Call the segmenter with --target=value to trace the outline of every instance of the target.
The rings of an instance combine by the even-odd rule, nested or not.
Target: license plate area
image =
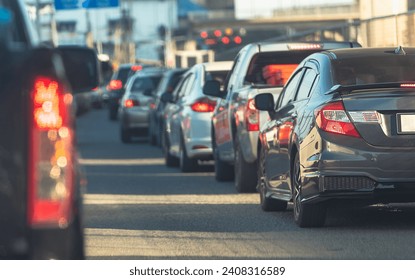
[[[406,114],[397,114],[397,120],[398,134],[415,134],[415,113],[410,113]]]

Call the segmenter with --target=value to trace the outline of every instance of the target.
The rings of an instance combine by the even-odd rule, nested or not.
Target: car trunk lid
[[[363,139],[368,143],[375,146],[390,147],[415,147],[415,88],[404,88],[397,84],[389,86],[380,86],[379,88],[367,86],[363,87],[353,86],[356,90],[346,90],[347,94],[342,94],[343,104],[352,122]]]

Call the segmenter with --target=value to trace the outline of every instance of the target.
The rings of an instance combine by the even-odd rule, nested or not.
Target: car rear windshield
[[[205,81],[213,80],[217,80],[218,81],[223,85],[229,71],[209,71],[205,72]]]
[[[309,55],[317,51],[318,50],[307,50],[303,51],[287,51],[265,52],[259,53],[253,57],[246,74],[245,82],[255,85],[274,87],[280,87],[284,86],[290,76],[301,61]]]
[[[131,88],[131,91],[137,91],[150,90],[154,90],[158,85],[161,79],[161,76],[153,76],[151,77],[137,77],[134,81]]]
[[[415,56],[409,55],[386,54],[382,55],[347,58],[334,60],[332,63],[333,69],[333,78],[334,84],[346,85],[367,84],[399,82],[415,82]]]

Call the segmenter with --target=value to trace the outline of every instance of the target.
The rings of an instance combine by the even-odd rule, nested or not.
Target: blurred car
[[[161,141],[162,129],[164,125],[163,120],[165,104],[166,103],[161,100],[161,96],[166,92],[172,94],[179,82],[181,77],[186,70],[187,69],[170,69],[164,73],[161,81],[158,87],[155,92],[155,96],[154,108],[150,108],[149,117],[149,140],[150,144],[161,146]]]
[[[234,61],[234,65],[226,83],[224,92],[220,90],[220,85],[216,84],[216,89],[211,93],[206,93],[220,98],[213,113],[212,122],[212,135],[215,163],[215,178],[219,181],[226,181],[234,179],[236,190],[241,193],[250,192],[255,192],[258,180],[256,172],[257,168],[258,133],[261,126],[267,120],[267,116],[254,108],[254,97],[260,93],[273,93],[276,99],[293,71],[302,60],[310,54],[327,49],[361,47],[356,42],[260,42],[246,45],[238,54]]]
[[[332,50],[314,54],[305,59],[293,73],[275,104],[272,94],[262,94],[255,97],[255,104],[258,109],[268,111],[270,119],[263,127],[260,133],[259,188],[262,210],[285,210],[288,201],[293,200],[294,218],[299,227],[315,227],[324,225],[329,202],[336,203],[345,199],[348,204],[358,201],[365,204],[415,201],[415,106],[415,73],[413,69],[415,62],[415,48],[362,48]]]
[[[104,98],[108,98],[106,90],[106,86],[110,81],[113,74],[113,66],[111,61],[110,60],[108,55],[104,54],[100,54],[98,55],[101,77],[101,82],[99,86],[95,88],[90,92],[91,98],[91,107],[98,109],[99,109],[103,108],[104,104],[107,100]]]
[[[76,46],[70,46],[54,48],[40,45],[23,2],[19,0],[0,0],[0,48],[3,59],[0,65],[1,94],[0,113],[1,127],[0,148],[0,259],[84,259],[84,235],[82,203],[83,185],[76,144],[75,117],[72,106],[74,98],[78,93],[87,92],[98,85],[98,64],[96,52],[90,49]]]
[[[210,97],[203,94],[202,88],[206,81],[213,80],[223,83],[233,63],[230,61],[224,61],[220,62],[215,62],[198,64],[194,66],[185,73],[180,83],[172,94],[166,93],[162,96],[163,100],[169,101],[165,108],[164,117],[165,126],[163,130],[162,145],[167,167],[179,164],[181,171],[186,172],[191,172],[196,170],[198,166],[198,160],[212,160],[211,131],[211,119],[212,113],[216,105],[216,98]]]
[[[119,108],[120,124],[120,137],[122,142],[127,143],[131,142],[133,136],[148,136],[149,116],[150,108],[154,106],[154,93],[161,80],[164,70],[163,68],[149,68],[137,73],[128,80],[125,93],[121,100]]]
[[[80,116],[86,113],[91,110],[92,104],[92,91],[85,91],[87,92],[82,92],[75,95],[74,96],[76,107],[75,105],[76,111],[76,116]]]
[[[92,108],[99,109],[103,108],[104,101],[103,100],[103,93],[105,89],[105,86],[98,86],[100,87],[96,87],[90,92],[91,100],[90,99],[91,106]]]
[[[109,113],[109,120],[116,120],[118,116],[119,103],[125,91],[125,88],[128,78],[138,71],[141,71],[144,67],[140,64],[121,64],[118,68],[113,74],[110,81],[106,87],[106,91],[104,99],[107,104],[108,109]]]

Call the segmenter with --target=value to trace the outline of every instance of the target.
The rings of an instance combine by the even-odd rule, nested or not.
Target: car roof
[[[335,49],[328,51],[322,52],[328,54],[329,54],[332,59],[342,59],[373,56],[392,55],[415,55],[415,47],[378,47],[376,48],[370,48],[348,49]]]
[[[358,48],[362,46],[357,42],[343,41],[338,42],[332,41],[321,42],[317,41],[307,42],[297,42],[293,41],[291,42],[262,42],[256,43],[261,52],[282,51],[306,51],[306,50],[310,51],[314,50],[319,51],[332,49],[345,48]]]
[[[233,62],[234,61],[218,61],[214,62],[210,62],[202,63],[202,64],[206,71],[214,71],[229,70],[232,68]]]

